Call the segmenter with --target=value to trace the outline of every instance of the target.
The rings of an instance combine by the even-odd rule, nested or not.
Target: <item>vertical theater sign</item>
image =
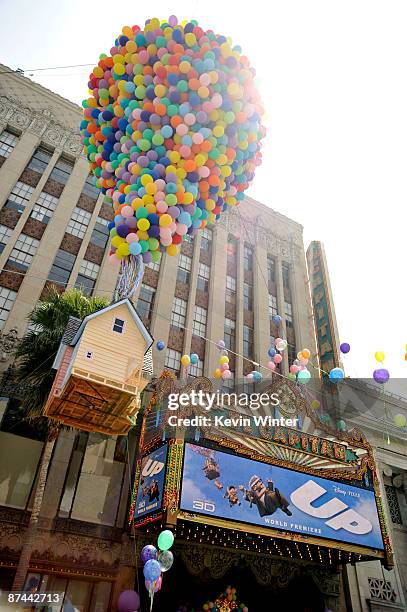
[[[329,602],[339,594],[338,575],[343,564],[379,559],[385,568],[393,567],[392,551],[386,526],[372,448],[360,430],[334,431],[320,421],[309,401],[295,385],[284,380],[270,383],[268,391],[280,396],[279,415],[297,416],[297,427],[272,425],[259,413],[256,421],[244,418],[238,406],[213,406],[210,421],[204,419],[208,413],[201,406],[185,405],[176,414],[184,422],[200,425],[169,427],[168,395],[176,390],[176,381],[166,373],[159,381],[144,416],[130,516],[138,538],[146,531],[166,525],[175,530],[177,550],[191,573],[197,575],[205,568],[217,579],[236,563],[235,557],[243,551],[256,581],[264,585],[301,573],[311,576],[327,592],[325,601]],[[194,390],[212,391],[212,382],[202,377],[182,388],[186,394]]]

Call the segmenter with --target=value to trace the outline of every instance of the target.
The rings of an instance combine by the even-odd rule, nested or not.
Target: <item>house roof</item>
[[[107,312],[111,311],[124,304],[126,305],[133,319],[147,344],[149,349],[153,343],[153,337],[152,337],[140,318],[133,304],[129,299],[125,298],[106,307],[84,318],[72,339],[69,343],[72,346],[76,345],[80,338],[88,321],[89,321]]]
[[[71,344],[71,343],[82,323],[82,319],[77,318],[70,315],[68,323],[61,341],[62,344],[67,345]]]

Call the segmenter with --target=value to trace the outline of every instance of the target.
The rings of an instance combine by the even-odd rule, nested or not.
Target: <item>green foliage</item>
[[[27,332],[18,347],[16,354],[17,360],[15,377],[17,381],[25,382],[30,387],[23,401],[23,405],[29,418],[39,417],[52,385],[55,374],[51,367],[68,322],[70,316],[81,319],[107,306],[109,302],[101,297],[89,297],[77,289],[70,289],[61,294],[52,288],[45,299],[37,304],[28,317],[29,325],[36,328]]]

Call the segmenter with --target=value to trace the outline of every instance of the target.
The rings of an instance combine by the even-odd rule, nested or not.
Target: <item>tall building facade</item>
[[[317,264],[314,252],[308,254],[309,277],[301,225],[247,196],[238,209],[229,211],[216,225],[200,232],[193,240],[184,242],[178,257],[163,256],[159,262],[146,265],[143,278],[134,298],[138,311],[156,341],[162,340],[166,347],[163,351],[154,350],[154,369],[157,374],[167,368],[182,377],[180,362],[182,354],[197,353],[199,362],[188,370],[191,376],[212,376],[218,360],[217,342],[223,339],[229,352],[232,378],[224,383],[226,389],[269,360],[267,352],[273,339],[280,336],[289,343],[277,372],[286,376],[298,350],[309,348],[312,362],[325,369],[322,327],[318,324],[317,265],[325,267],[319,290],[328,291],[326,260]],[[81,108],[1,65],[2,78],[0,82],[0,327],[4,335],[14,329],[20,338],[27,329],[27,315],[52,284],[61,289],[77,286],[90,293],[110,298],[115,288],[117,271],[107,262],[108,224],[113,214],[93,185],[78,136]],[[129,437],[113,437],[65,429],[58,436],[49,471],[36,546],[32,556],[28,584],[41,584],[49,591],[60,591],[81,612],[113,611],[120,591],[135,587],[135,558],[139,553],[127,523],[138,437],[134,430]],[[44,434],[29,424],[15,422],[13,409],[17,400],[4,389],[0,409],[0,589],[10,589],[32,506],[41,454],[44,447]],[[387,493],[387,516],[392,525],[398,568],[384,575],[379,562],[347,567],[346,597],[338,598],[338,610],[384,610],[388,602],[396,609],[403,610],[407,546],[404,542],[407,526],[405,437],[393,427],[396,446],[382,448],[373,417],[364,424],[371,434],[383,472],[383,491]],[[332,352],[338,348],[336,325],[330,328]],[[279,313],[283,320],[278,327],[271,318]],[[330,309],[334,311],[329,287]]]

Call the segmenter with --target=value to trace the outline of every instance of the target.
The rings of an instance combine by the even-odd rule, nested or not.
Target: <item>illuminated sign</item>
[[[192,444],[186,442],[185,449],[180,509],[185,511],[291,532],[350,543],[376,549],[384,549],[374,492],[366,489],[272,465]]]
[[[148,514],[159,511],[162,506],[164,484],[165,478],[167,454],[167,444],[145,456],[142,460],[140,470],[140,475],[134,513],[135,520]]]

